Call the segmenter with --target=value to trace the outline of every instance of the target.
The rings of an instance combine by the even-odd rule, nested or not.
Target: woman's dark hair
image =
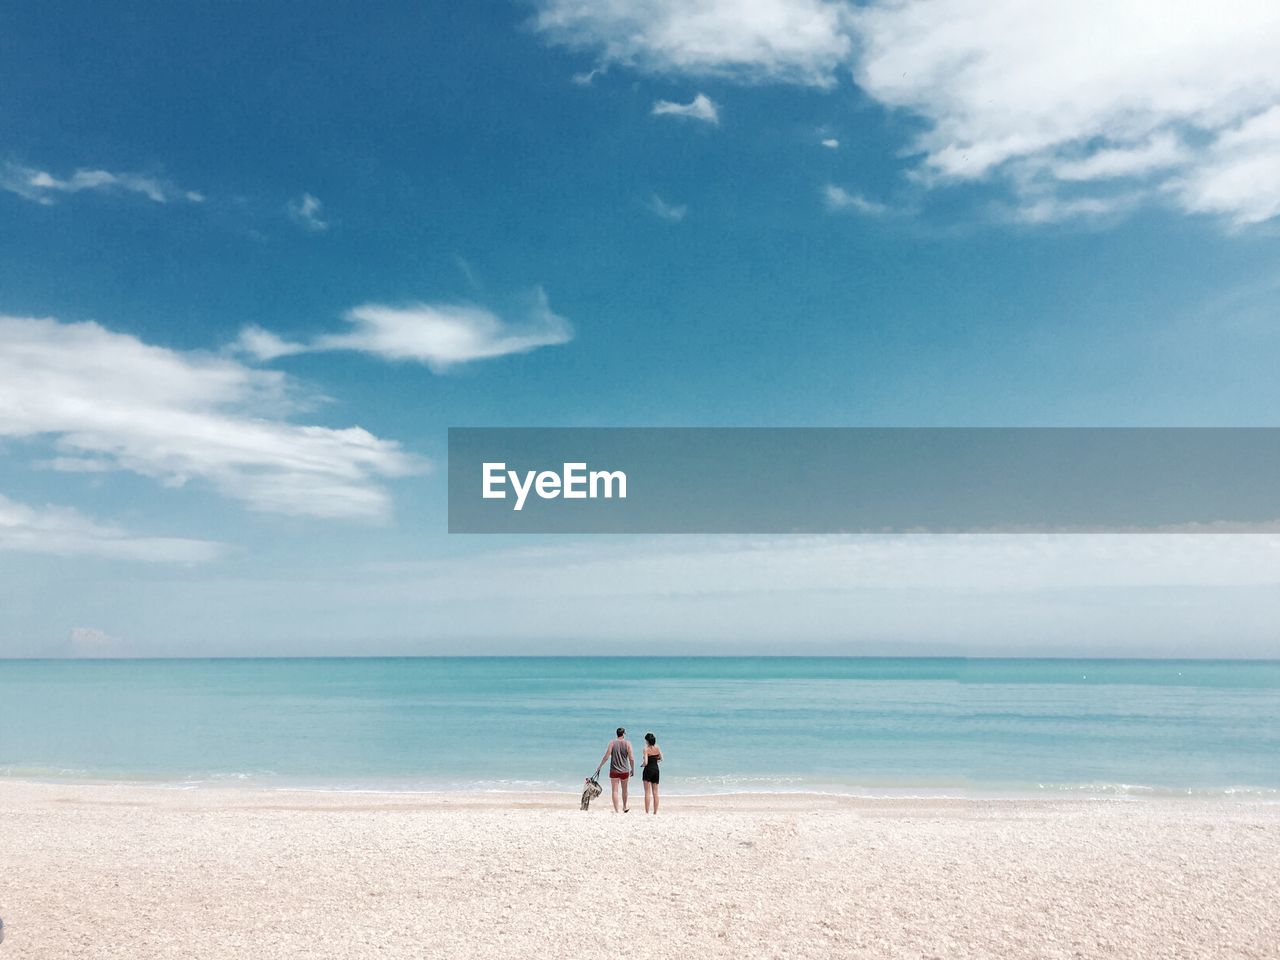
[[[622,737],[625,733],[625,728],[619,726],[616,731],[616,737]]]
[[[650,732],[645,734],[644,738],[646,742],[650,747],[656,745],[656,738],[654,734]]]

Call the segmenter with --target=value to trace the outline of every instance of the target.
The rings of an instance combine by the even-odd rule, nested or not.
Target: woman
[[[652,813],[657,815],[659,804],[659,764],[662,759],[662,751],[656,744],[656,736],[650,731],[644,737],[646,744],[642,754],[642,777],[644,792],[646,813],[650,813],[650,801],[652,797]]]

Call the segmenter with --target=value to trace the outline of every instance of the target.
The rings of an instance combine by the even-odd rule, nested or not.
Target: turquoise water
[[[670,791],[809,790],[880,794],[961,794],[974,791],[1047,794],[1179,794],[1280,797],[1280,661],[1143,661],[782,658],[427,658],[92,661],[0,661],[0,776],[23,779],[139,780],[181,784],[255,783],[264,785],[459,790],[576,789],[594,768],[617,724],[625,725],[634,742],[653,729],[665,751],[664,786]]]

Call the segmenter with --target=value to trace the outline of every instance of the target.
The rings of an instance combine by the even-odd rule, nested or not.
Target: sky
[[[1280,70],[1280,9],[1272,2],[837,0],[480,0],[465,4],[12,4],[0,13],[0,656],[562,653],[764,653],[1280,656],[1280,540],[1273,536],[892,538],[472,537],[446,534],[445,446],[449,426],[1280,426]]]

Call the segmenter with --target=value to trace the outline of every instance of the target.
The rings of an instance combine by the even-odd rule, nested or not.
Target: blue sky
[[[0,588],[0,653],[309,653],[611,650],[627,644],[705,650],[1060,652],[1274,652],[1280,548],[1267,537],[1180,541],[1172,561],[1128,540],[977,542],[960,563],[948,543],[917,544],[909,564],[888,544],[836,541],[519,541],[446,536],[442,458],[450,425],[1275,425],[1279,413],[1280,81],[1272,65],[1280,28],[1274,5],[1246,2],[1170,16],[1156,3],[923,2],[853,5],[822,1],[541,3],[267,4],[44,5],[6,10],[0,28]],[[946,563],[984,572],[948,587]]]

